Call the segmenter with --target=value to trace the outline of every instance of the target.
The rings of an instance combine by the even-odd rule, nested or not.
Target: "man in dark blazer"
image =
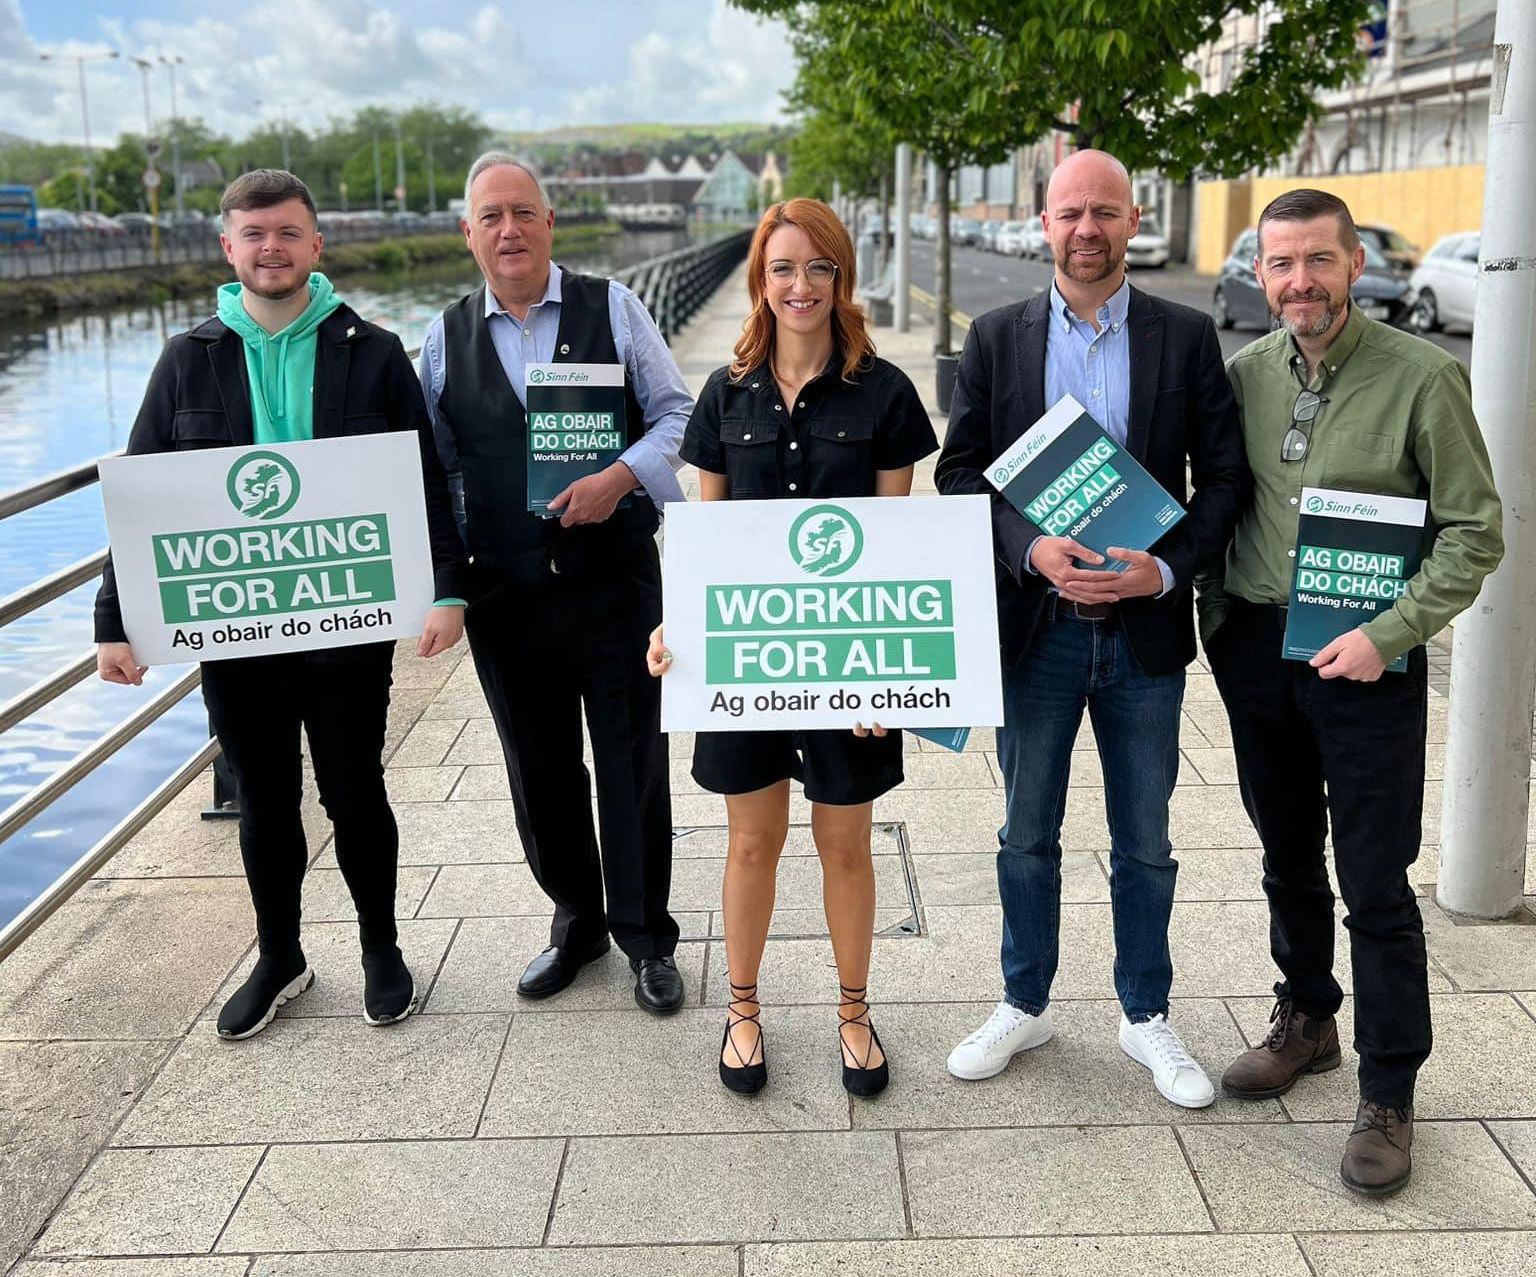
[[[1128,285],[1123,256],[1140,220],[1125,167],[1107,153],[1081,150],[1060,166],[1051,179],[1043,221],[1056,265],[1053,287],[1031,299],[989,312],[974,323],[961,356],[946,442],[935,474],[941,492],[991,495],[1004,674],[1005,723],[997,737],[1008,802],[998,858],[1004,997],[986,1023],[951,1052],[948,1070],[965,1080],[994,1076],[1019,1052],[1046,1042],[1054,1033],[1048,999],[1058,960],[1062,821],[1072,748],[1087,706],[1102,764],[1110,833],[1116,991],[1122,1007],[1120,1047],[1150,1071],[1158,1091],[1173,1104],[1197,1109],[1213,1102],[1215,1090],[1167,1021],[1172,974],[1167,935],[1177,869],[1168,835],[1168,806],[1179,763],[1178,729],[1186,667],[1196,652],[1191,589],[1195,573],[1217,566],[1252,488],[1236,410],[1212,321],[1199,312],[1148,296]],[[988,466],[1055,402],[1070,393],[1188,512],[1149,552],[1111,547],[1125,569],[1107,572],[1104,558],[1066,537],[1047,536],[991,487]]]
[[[398,336],[367,323],[336,296],[318,266],[322,243],[312,199],[302,180],[283,170],[254,170],[234,179],[222,197],[222,243],[239,282],[220,289],[218,315],[168,340],[151,377],[127,445],[130,455],[402,432],[415,434],[422,465],[437,605],[430,610],[417,652],[428,657],[452,647],[463,633],[465,556],[422,394]],[[239,784],[241,853],[256,916],[258,955],[253,971],[219,1011],[219,1036],[244,1040],[269,1025],[279,1006],[307,991],[315,978],[300,945],[301,892],[309,857],[301,815],[301,727],[306,735],[319,796],[334,826],[336,859],[358,913],[364,983],[363,1014],[370,1025],[390,1024],[410,1014],[417,1002],[416,986],[398,946],[395,914],[398,832],[385,789],[382,758],[395,644],[385,641],[329,649],[202,662],[202,685],[212,727]],[[139,685],[146,671],[132,651],[110,558],[94,608],[99,674],[108,682]]]

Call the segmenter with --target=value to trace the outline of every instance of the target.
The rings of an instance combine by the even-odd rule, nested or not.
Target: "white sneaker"
[[[1048,1005],[1039,1016],[1029,1014],[1001,1000],[984,1025],[954,1048],[948,1057],[947,1068],[952,1075],[965,1080],[980,1080],[995,1076],[1003,1071],[1015,1054],[1042,1045],[1054,1035],[1054,1027]]]
[[[1142,1023],[1133,1024],[1122,1014],[1118,1042],[1125,1053],[1151,1072],[1157,1090],[1172,1104],[1191,1109],[1205,1108],[1214,1102],[1214,1089],[1204,1070],[1189,1054],[1177,1034],[1162,1014]]]

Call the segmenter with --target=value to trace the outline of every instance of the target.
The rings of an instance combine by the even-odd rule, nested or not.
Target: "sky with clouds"
[[[126,57],[181,56],[177,80],[180,113],[237,136],[284,108],[291,122],[312,127],[366,104],[401,106],[425,100],[474,108],[499,131],[598,123],[772,121],[782,117],[781,91],[792,79],[793,63],[784,29],[729,8],[724,0],[467,0],[273,0],[255,5],[192,0],[0,0],[0,131],[44,141],[75,142],[82,134],[76,63],[39,58],[121,52],[122,59],[86,65],[93,142],[110,142],[121,130],[143,131],[144,108],[140,73]],[[170,115],[170,75],[161,67],[150,76],[151,105],[156,120]]]

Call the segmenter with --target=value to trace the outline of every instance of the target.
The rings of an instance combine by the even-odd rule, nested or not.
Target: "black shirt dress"
[[[936,451],[939,446],[928,415],[911,380],[895,365],[873,356],[847,381],[841,375],[842,355],[835,355],[823,371],[801,388],[794,404],[786,404],[767,365],[732,380],[727,367],[714,371],[698,398],[681,446],[681,458],[703,470],[726,475],[730,499],[845,499],[875,495],[877,471],[901,469]],[[803,731],[703,732],[697,734],[692,772],[695,781],[711,793],[736,794],[752,792],[789,778],[802,781],[808,801],[837,805],[868,803],[898,785],[903,778],[901,732],[858,738],[848,729]]]

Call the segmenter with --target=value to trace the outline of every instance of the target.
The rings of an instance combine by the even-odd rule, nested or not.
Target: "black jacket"
[[[1252,489],[1238,413],[1211,318],[1197,311],[1150,296],[1132,287],[1127,317],[1130,334],[1130,403],[1127,449],[1188,512],[1187,516],[1151,548],[1172,570],[1176,587],[1166,597],[1126,600],[1119,609],[1130,645],[1146,674],[1169,674],[1184,668],[1196,655],[1191,587],[1196,574],[1218,567]],[[946,439],[935,473],[941,493],[982,493],[991,497],[999,602],[999,624],[1005,664],[1014,664],[1029,652],[1048,597],[1049,582],[1023,566],[1039,529],[995,491],[986,477],[987,466],[1045,412],[1045,359],[1051,296],[1047,290],[1028,300],[989,312],[974,322],[960,358]],[[1186,461],[1195,492],[1190,496],[1186,479]]]
[[[320,439],[399,431],[416,431],[420,448],[436,598],[465,597],[465,554],[453,518],[450,498],[418,380],[398,336],[367,323],[343,303],[321,323],[317,335],[313,417],[314,437]],[[169,338],[153,371],[125,451],[131,455],[246,445],[254,443],[247,365],[242,338],[215,316],[192,330]],[[95,604],[96,642],[126,641],[113,567],[109,557]],[[336,649],[342,655],[360,648]]]

